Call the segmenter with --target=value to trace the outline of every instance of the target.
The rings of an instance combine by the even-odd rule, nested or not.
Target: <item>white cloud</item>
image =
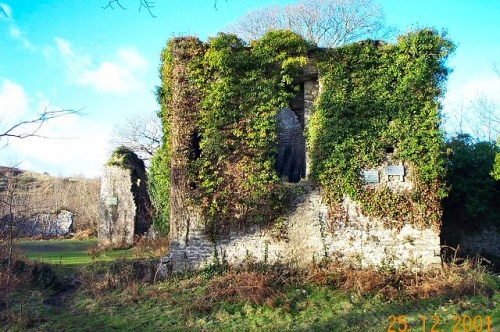
[[[474,101],[479,96],[483,96],[493,101],[500,103],[500,78],[492,75],[487,77],[476,78],[470,81],[465,85],[464,90],[464,97],[466,102]]]
[[[138,51],[138,50],[132,47],[122,48],[118,50],[117,54],[123,64],[127,67],[131,69],[135,69],[146,70],[148,66],[148,62]]]
[[[71,48],[71,46],[69,42],[61,38],[57,37],[54,38],[54,39],[62,56],[66,59],[75,57],[74,53]]]
[[[0,86],[0,124],[3,127],[12,123],[16,121],[22,117],[28,110],[29,101],[26,93],[23,86],[9,80],[4,80]]]
[[[53,119],[43,125],[39,134],[50,138],[31,137],[27,139],[12,141],[5,152],[10,156],[15,156],[15,160],[21,161],[19,168],[40,172],[48,172],[53,175],[70,176],[80,174],[90,177],[100,176],[100,172],[108,156],[107,146],[111,129],[85,116],[68,115],[60,118]]]
[[[143,79],[148,66],[147,60],[133,47],[122,48],[118,49],[113,61],[104,61],[97,65],[92,62],[90,58],[73,51],[71,44],[66,40],[56,37],[55,40],[58,50],[66,65],[71,83],[83,86],[90,86],[99,92],[112,93],[125,93],[144,87]]]
[[[16,26],[11,26],[10,29],[10,35],[15,38],[19,38],[21,36],[21,32],[20,29]]]
[[[23,139],[9,139],[3,138],[0,142],[0,165],[17,165],[21,168],[39,172],[48,172],[54,175],[63,175],[68,176],[80,174],[90,177],[100,176],[100,171],[108,156],[108,148],[109,136],[112,130],[112,124],[105,125],[94,120],[85,115],[67,115],[52,119],[44,123],[37,132],[40,137],[30,137]],[[59,110],[61,107],[51,106],[45,94],[38,92],[35,97],[30,99],[23,86],[9,80],[2,80],[0,84],[0,131],[4,131],[23,120],[37,119],[43,110]],[[17,129],[17,133],[31,132],[35,127],[29,125],[25,125]]]
[[[124,93],[131,91],[135,88],[140,88],[142,85],[138,79],[134,77],[133,73],[125,68],[110,62],[102,62],[98,69],[84,71],[80,77],[76,81],[77,84],[91,86],[96,90],[101,92]]]
[[[24,46],[26,48],[32,51],[36,51],[36,48],[30,40],[26,36],[26,35],[14,21],[12,8],[8,4],[4,3],[0,3],[0,8],[5,13],[0,13],[0,19],[6,20],[6,21],[10,22],[9,33],[12,38],[21,42]]]

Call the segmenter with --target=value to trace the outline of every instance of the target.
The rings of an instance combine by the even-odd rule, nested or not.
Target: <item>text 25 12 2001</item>
[[[420,316],[420,323],[412,323],[412,327],[407,321],[407,315],[398,315],[400,316],[390,315],[388,318],[390,324],[386,332],[410,332],[417,328],[421,328],[423,332],[490,332],[492,331],[492,323],[491,316],[475,315],[477,316],[472,317],[468,315],[462,315],[454,314],[451,321],[446,322],[442,320],[439,315],[426,316],[424,315]]]

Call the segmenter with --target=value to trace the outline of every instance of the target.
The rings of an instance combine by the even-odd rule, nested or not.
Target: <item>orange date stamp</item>
[[[426,316],[424,315],[420,316],[420,322],[409,324],[406,315],[391,315],[388,317],[389,325],[387,332],[409,332],[416,331],[413,329],[418,329],[418,331],[429,332],[491,332],[493,327],[492,324],[491,316],[477,315],[473,317],[469,315],[462,315],[454,314],[452,318],[453,322],[444,322],[439,315]]]

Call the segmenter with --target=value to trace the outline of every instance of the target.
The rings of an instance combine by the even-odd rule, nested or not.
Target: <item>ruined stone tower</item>
[[[128,149],[120,146],[113,154],[110,160],[104,167],[101,179],[101,189],[99,205],[100,214],[100,218],[98,226],[98,240],[99,244],[116,248],[130,247],[133,243],[134,239],[134,235],[141,235],[148,231],[151,224],[151,218],[149,213],[150,203],[147,187],[147,180],[144,163],[137,155]]]

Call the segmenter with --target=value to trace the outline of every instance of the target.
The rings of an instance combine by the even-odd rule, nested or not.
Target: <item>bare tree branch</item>
[[[8,18],[9,16],[4,9],[3,6],[0,5],[0,14],[6,15],[4,16]]]
[[[268,31],[278,29],[289,29],[320,46],[333,47],[365,38],[377,39],[391,37],[394,33],[394,29],[385,27],[384,22],[384,16],[381,6],[373,0],[299,0],[298,2],[282,6],[276,5],[250,12],[241,18],[237,23],[230,26],[228,30],[247,40],[254,40],[260,38]]]
[[[152,112],[147,114],[139,114],[126,119],[125,122],[115,127],[110,143],[113,147],[124,146],[136,153],[140,158],[146,161],[150,160],[161,145],[162,135],[162,127],[160,119],[157,115]]]
[[[140,12],[142,8],[145,8],[153,18],[157,17],[153,14],[152,10],[154,7],[154,2],[149,0],[139,0],[139,10]],[[128,9],[124,6],[123,6],[120,0],[108,0],[108,1],[107,5],[101,8],[105,9],[109,8],[114,9],[113,5],[115,5],[119,7],[124,10]]]
[[[154,1],[148,0],[139,0],[139,10],[140,12],[142,8],[145,8],[153,18],[157,18],[156,17],[153,13],[154,3]],[[101,8],[105,9],[109,8],[114,9],[113,5],[115,5],[119,7],[124,10],[128,9],[120,2],[122,0],[108,0],[106,5]],[[217,5],[218,1],[219,0],[214,0],[214,7],[217,11],[218,9]]]
[[[104,9],[105,9],[109,8],[114,9],[113,4],[115,4],[121,8],[121,9],[126,10],[126,8],[125,7],[121,5],[120,0],[109,0],[107,5],[102,7]]]
[[[50,111],[46,109],[36,117],[32,119],[22,120],[12,125],[7,126],[7,128],[0,129],[0,142],[3,140],[8,140],[4,144],[0,149],[3,148],[9,144],[9,138],[24,139],[30,137],[36,137],[49,138],[38,134],[44,123],[50,120],[62,117],[68,115],[72,114],[77,115],[82,115],[81,110],[64,110]]]

